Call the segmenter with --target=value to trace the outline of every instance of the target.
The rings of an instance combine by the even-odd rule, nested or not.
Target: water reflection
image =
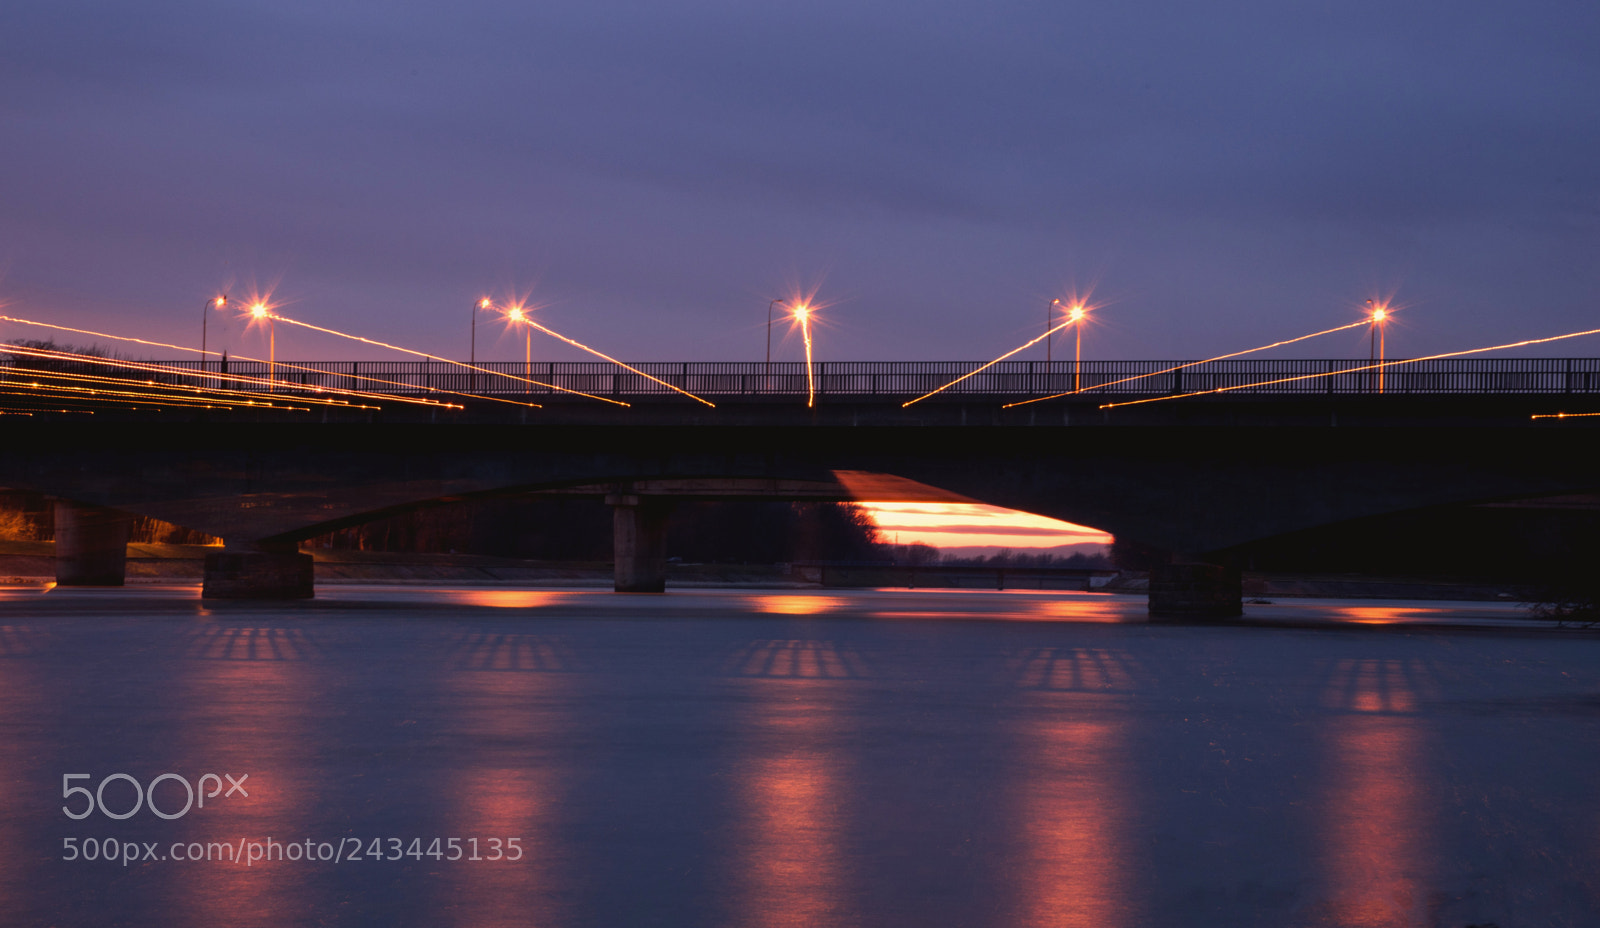
[[[1400,606],[1389,605],[1369,606],[1339,606],[1326,609],[1333,617],[1358,624],[1392,624],[1423,621],[1444,616],[1450,610],[1434,607]]]
[[[750,691],[751,715],[745,739],[750,755],[738,770],[737,793],[745,810],[741,830],[740,864],[737,924],[781,928],[838,924],[844,913],[843,866],[840,842],[844,827],[844,813],[838,798],[845,786],[841,781],[837,756],[829,747],[833,738],[818,683],[796,680],[762,682]]]
[[[182,692],[178,703],[190,716],[183,728],[180,771],[193,782],[204,772],[249,774],[244,787],[249,796],[215,797],[183,818],[167,840],[238,847],[238,841],[287,843],[329,837],[309,827],[325,783],[319,782],[310,733],[318,703],[317,671],[306,660],[321,650],[302,629],[207,625],[192,634],[184,649],[187,658],[175,683]],[[215,860],[168,863],[170,912],[187,915],[174,920],[198,925],[304,923],[327,904],[309,889],[308,876],[325,865],[268,858],[249,867]]]
[[[1018,686],[1032,689],[1075,691],[1113,691],[1131,694],[1135,689],[1141,672],[1135,660],[1126,652],[1092,648],[1047,647],[1030,650],[1013,661]]]
[[[185,656],[209,660],[307,660],[322,653],[323,648],[302,629],[269,627],[205,626],[191,634],[185,646]]]
[[[23,784],[60,782],[60,774],[54,769],[39,773],[38,745],[25,734],[31,730],[53,730],[58,720],[50,702],[39,698],[46,684],[35,661],[7,661],[0,665],[0,724],[8,735],[0,740],[0,782],[7,785],[0,793],[0,910],[20,922],[31,904],[39,854],[23,851],[36,845],[24,824],[38,813],[36,791],[24,788]],[[0,658],[26,657],[40,653],[48,640],[43,629],[17,625],[0,626]]]
[[[1324,705],[1344,711],[1329,720],[1327,729],[1328,771],[1324,822],[1326,895],[1321,914],[1333,923],[1354,928],[1382,928],[1429,924],[1425,887],[1430,868],[1429,824],[1418,784],[1425,776],[1420,728],[1414,714],[1429,677],[1420,661],[1347,659],[1335,663],[1323,696]]]
[[[563,924],[567,914],[554,907],[561,855],[555,829],[568,778],[552,746],[567,735],[566,714],[556,708],[569,698],[573,677],[564,671],[575,664],[565,646],[527,636],[466,636],[470,639],[490,639],[466,650],[469,660],[477,652],[507,656],[451,675],[449,702],[462,708],[450,721],[451,735],[474,747],[473,755],[458,757],[446,794],[455,798],[438,831],[461,839],[461,859],[429,866],[442,877],[439,888],[441,916],[434,923],[480,928]],[[512,655],[546,655],[541,661],[527,660],[512,666]],[[514,851],[508,839],[518,838]],[[481,860],[471,861],[474,849]]]
[[[868,677],[867,665],[858,653],[833,641],[804,639],[755,640],[724,659],[721,670],[724,675],[751,677],[831,678],[836,679]]]
[[[479,590],[452,590],[444,591],[443,601],[456,604],[481,607],[510,608],[528,609],[553,606],[574,598],[571,593],[531,590],[505,590],[483,589]]]
[[[1098,593],[1073,593],[1053,592],[1045,595],[1033,591],[995,591],[961,598],[944,595],[929,596],[923,601],[928,605],[918,609],[890,608],[864,612],[867,617],[886,619],[978,619],[1012,621],[1066,621],[1090,623],[1118,623],[1147,621],[1144,598]]]
[[[842,598],[819,595],[769,595],[752,597],[748,600],[755,611],[768,614],[807,615],[821,614],[841,609],[847,604]]]
[[[463,635],[455,641],[453,665],[456,669],[549,672],[574,672],[580,669],[578,655],[566,640],[550,636],[485,632]]]
[[[12,625],[0,626],[0,658],[32,656],[39,653],[47,640],[47,633],[42,629],[30,626]]]
[[[1430,698],[1436,694],[1437,685],[1425,662],[1417,659],[1347,659],[1332,663],[1320,697],[1321,704],[1328,708],[1364,712],[1410,713],[1416,710],[1419,697]]]
[[[1070,702],[1040,702],[1042,714],[1023,730],[1027,772],[1020,786],[1019,819],[1022,856],[1017,873],[1015,924],[1083,928],[1116,928],[1134,923],[1127,871],[1129,811],[1127,807],[1125,762],[1120,754],[1119,729],[1111,720],[1074,720]]]

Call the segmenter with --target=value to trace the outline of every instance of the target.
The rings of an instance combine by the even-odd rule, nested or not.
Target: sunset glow
[[[1112,536],[1100,530],[1042,516],[980,504],[913,502],[864,502],[859,504],[869,512],[880,531],[882,542],[905,544],[923,543],[937,547],[971,547],[1048,548],[1072,544],[1111,544]]]

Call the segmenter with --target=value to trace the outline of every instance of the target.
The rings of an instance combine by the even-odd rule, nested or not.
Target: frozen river
[[[1142,598],[1066,593],[919,591],[708,591],[630,597],[590,591],[327,586],[311,604],[202,607],[195,590],[0,591],[0,920],[8,925],[973,926],[1597,925],[1600,912],[1600,634],[1520,622],[1514,605],[1305,601],[1250,606],[1246,624],[1214,628],[1144,624]]]

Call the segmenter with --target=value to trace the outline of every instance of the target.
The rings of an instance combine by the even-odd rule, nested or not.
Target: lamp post
[[[1047,307],[1045,333],[1046,331],[1047,365],[1052,362],[1053,337],[1052,332],[1055,308],[1061,303],[1060,299],[1053,299]],[[1049,370],[1048,365],[1047,367],[1047,375]]]
[[[475,368],[475,332],[476,316],[479,310],[491,308],[493,302],[487,297],[483,297],[473,305],[471,316],[469,356],[469,366]],[[470,372],[471,376],[471,385],[468,392],[476,390],[478,384],[477,377],[477,372],[475,369]]]
[[[781,298],[769,301],[766,334],[766,346],[764,374],[768,381],[768,386],[770,390],[771,339],[773,317],[772,312],[774,306],[781,303],[788,306],[787,301]]]
[[[1074,324],[1075,334],[1075,352],[1073,386],[1074,392],[1079,392],[1081,388],[1080,384],[1082,332],[1083,321],[1086,316],[1086,309],[1081,303],[1072,307],[1070,311],[1070,317]]]
[[[224,293],[207,301],[203,306],[202,321],[202,345],[200,355],[202,374],[204,371],[207,358],[206,344],[207,340],[207,326],[210,310],[214,307],[218,309],[226,308],[228,298]]]
[[[1378,391],[1381,395],[1384,391],[1384,369],[1382,365],[1385,361],[1386,351],[1384,324],[1388,315],[1386,306],[1374,304],[1373,300],[1368,300],[1367,305],[1371,307],[1370,314],[1371,323],[1369,345],[1369,364],[1375,360],[1378,365],[1376,369]]]

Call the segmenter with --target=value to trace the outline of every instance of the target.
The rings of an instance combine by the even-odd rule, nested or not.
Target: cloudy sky
[[[989,2],[621,3],[95,2],[14,0],[0,7],[0,293],[11,313],[197,344],[202,302],[214,292],[271,288],[286,314],[447,354],[466,355],[469,305],[480,295],[531,295],[548,325],[632,360],[759,359],[768,300],[811,288],[825,304],[819,358],[980,360],[1009,349],[1040,329],[1049,299],[1091,292],[1098,308],[1084,353],[1105,358],[1194,358],[1353,321],[1364,299],[1391,296],[1406,309],[1389,337],[1390,355],[1458,349],[1600,326],[1600,5],[1587,2],[1215,2],[1206,4]],[[372,351],[280,332],[279,357],[370,358]],[[1354,331],[1294,349],[1301,356],[1364,356],[1365,337]],[[479,355],[520,356],[521,343],[482,329]],[[254,337],[213,316],[223,344]],[[1545,352],[1595,356],[1592,339]],[[571,356],[546,340],[535,354]]]

